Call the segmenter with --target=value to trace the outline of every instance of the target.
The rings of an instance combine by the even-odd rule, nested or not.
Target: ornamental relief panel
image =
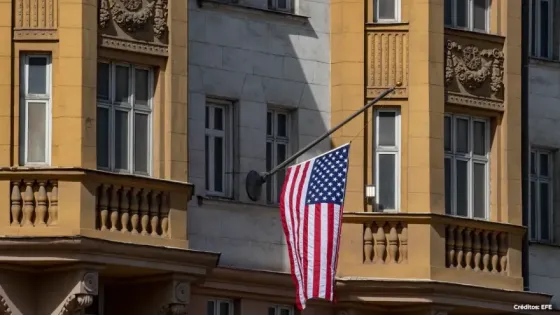
[[[14,3],[15,16],[14,27],[14,40],[55,40],[59,37],[57,36],[58,18],[58,0],[15,0]]]
[[[503,104],[504,86],[503,82],[504,68],[504,54],[501,47],[495,47],[497,43],[486,43],[481,41],[477,43],[462,42],[451,39],[446,40],[445,55],[445,72],[446,102],[454,104],[470,106],[503,111]]]
[[[99,12],[98,23],[102,39],[100,44],[111,48],[135,51],[154,54],[163,55],[167,54],[168,32],[168,0],[99,0]]]

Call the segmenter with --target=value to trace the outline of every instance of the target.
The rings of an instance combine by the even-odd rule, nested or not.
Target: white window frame
[[[269,2],[269,9],[271,10],[285,12],[292,12],[292,1],[296,1],[294,0],[286,0],[286,8],[279,8],[278,5],[278,1],[280,0],[268,0]]]
[[[294,315],[294,309],[292,306],[280,305],[276,305],[268,307],[269,313],[271,309],[274,309],[275,315],[281,315],[281,311],[286,310],[289,312],[289,315]]]
[[[554,12],[555,10],[554,5],[555,1],[550,0],[531,0],[529,2],[530,12],[529,17],[530,21],[529,26],[530,24],[529,41],[530,45],[529,50],[530,55],[537,58],[541,58],[550,60],[554,59],[553,53],[554,39]],[[548,2],[549,6],[548,19],[549,19],[548,32],[548,57],[543,57],[541,51],[541,37],[540,35],[542,30],[540,26],[541,13],[541,9],[540,2]],[[533,29],[535,32],[535,37],[534,41],[535,47],[532,47],[533,39]],[[535,17],[536,21],[533,21],[533,10],[535,13]],[[536,3],[536,7],[533,6],[533,1]],[[535,52],[533,53],[533,48]]]
[[[272,114],[272,135],[268,135],[268,118],[267,121],[267,129],[266,142],[271,144],[272,169],[280,163],[277,158],[277,144],[284,144],[286,147],[286,158],[290,157],[291,151],[291,143],[290,145],[292,122],[291,124],[292,117],[289,111],[276,108],[268,108],[267,115]],[[278,173],[276,173],[267,181],[267,185],[271,185],[271,200],[268,200],[268,195],[266,196],[267,200],[267,203],[274,204],[279,203],[280,194],[278,192],[281,187],[277,187],[277,179]],[[286,117],[286,137],[277,136],[278,130],[278,114],[285,115]]]
[[[485,185],[484,218],[476,218],[478,219],[489,220],[490,216],[490,135],[491,122],[489,118],[478,117],[466,115],[445,113],[445,117],[451,118],[451,133],[450,137],[452,146],[451,151],[445,151],[445,159],[451,159],[451,177],[452,181],[451,186],[451,215],[457,215],[457,205],[455,201],[457,194],[456,167],[456,160],[468,162],[467,167],[468,176],[467,180],[468,194],[467,198],[468,202],[468,218],[474,218],[474,207],[473,200],[474,196],[473,187],[473,163],[485,164]],[[456,139],[457,127],[456,119],[468,120],[468,143],[469,153],[461,153],[457,152],[457,143]],[[473,154],[474,142],[474,122],[485,122],[485,147],[486,155],[484,156]]]
[[[134,174],[149,176],[152,174],[153,134],[153,109],[154,87],[154,72],[152,68],[144,66],[122,62],[112,62],[100,60],[98,63],[108,64],[110,68],[109,75],[109,100],[105,100],[97,98],[97,107],[109,110],[109,146],[108,150],[109,160],[109,168],[97,165],[98,169],[119,173]],[[136,113],[148,115],[148,141],[147,148],[148,152],[147,161],[147,173],[135,171],[134,158],[135,125],[134,120]],[[115,154],[114,150],[115,142],[115,116],[116,111],[123,111],[128,113],[128,169],[118,169],[115,165]],[[117,66],[121,66],[128,67],[129,75],[129,98],[128,103],[118,103],[115,101],[116,89],[114,85]],[[135,69],[148,70],[148,105],[135,105]]]
[[[554,240],[553,222],[554,212],[554,208],[553,197],[554,199],[553,180],[554,176],[553,169],[553,159],[554,153],[550,150],[539,148],[531,148],[530,156],[535,153],[535,174],[531,174],[532,164],[532,158],[529,159],[530,163],[529,171],[530,175],[530,184],[535,183],[536,200],[537,208],[535,212],[538,218],[532,218],[533,208],[532,210],[533,205],[530,186],[529,189],[529,197],[530,205],[529,218],[530,224],[529,226],[532,230],[533,224],[533,220],[535,220],[536,231],[534,231],[536,238],[531,235],[534,233],[528,233],[531,240],[536,241],[553,242]],[[547,183],[549,186],[549,211],[548,230],[549,232],[548,239],[543,239],[541,236],[541,225],[543,224],[540,213],[541,209],[540,191],[540,183]],[[540,155],[547,155],[548,159],[548,164],[549,176],[540,175]]]
[[[452,22],[451,25],[447,25],[445,26],[460,29],[464,29],[470,31],[478,32],[482,32],[489,33],[491,14],[490,0],[486,0],[486,13],[485,17],[486,21],[484,30],[474,28],[474,17],[473,13],[474,7],[474,0],[467,0],[468,2],[467,7],[468,5],[467,20],[467,27],[458,26],[456,20],[457,22],[456,7],[457,5],[456,0],[450,0],[452,6],[451,10],[452,14],[451,19]],[[444,20],[445,22],[445,15]]]
[[[222,304],[228,304],[229,306],[229,314],[226,315],[234,315],[234,304],[232,300],[222,299],[208,299],[207,302],[207,308],[208,306],[208,302],[213,302],[214,304],[214,309],[213,314],[216,315],[224,315],[219,313],[219,305]]]
[[[51,54],[43,53],[45,54],[28,54],[22,55],[21,61],[20,72],[20,120],[21,132],[24,136],[22,140],[20,151],[20,163],[27,166],[49,166],[51,163],[52,129],[52,58]],[[45,103],[46,116],[45,129],[46,127],[45,140],[45,162],[28,162],[28,125],[29,121],[28,116],[28,105],[30,102]],[[47,94],[28,94],[29,63],[31,58],[46,58],[46,88]]]
[[[222,151],[224,155],[222,159],[222,168],[224,173],[222,179],[223,192],[217,191],[215,189],[213,181],[214,175],[214,165],[208,160],[206,160],[206,167],[208,167],[208,175],[205,179],[206,194],[212,196],[223,197],[228,198],[232,197],[233,191],[233,106],[233,102],[216,99],[207,99],[205,107],[205,117],[206,113],[214,113],[206,108],[218,108],[222,109],[223,117],[223,131],[213,129],[213,114],[209,117],[204,118],[208,120],[211,128],[205,128],[205,136],[210,138],[219,137],[223,138],[222,144],[223,146]],[[214,157],[214,141],[209,140],[208,147],[209,152],[207,152],[209,157]]]
[[[401,14],[401,0],[392,0],[394,1],[395,11],[395,15],[393,19],[385,19],[379,18],[379,1],[381,0],[374,0],[374,10],[375,8],[374,15],[374,22],[379,24],[386,23],[396,23],[400,22]]]
[[[383,212],[397,212],[400,210],[401,184],[401,172],[400,168],[401,164],[401,116],[400,109],[390,108],[385,109],[375,109],[374,114],[375,119],[374,128],[374,163],[375,167],[374,172],[376,190],[379,191],[379,188],[384,184],[379,181],[379,155],[395,155],[395,185],[394,189],[395,193],[395,209],[383,209]],[[379,141],[379,113],[384,112],[395,113],[395,146],[382,146],[378,145]],[[376,194],[376,198],[378,198],[378,194]]]

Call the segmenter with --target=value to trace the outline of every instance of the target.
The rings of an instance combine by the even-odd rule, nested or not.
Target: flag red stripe
[[[332,285],[334,274],[332,256],[333,258],[333,250],[334,250],[333,246],[334,236],[329,233],[327,237],[327,269],[326,286],[326,290],[325,295],[327,299],[331,299],[332,293]],[[334,215],[335,207],[333,204],[329,204],[328,207],[328,222],[327,220],[328,231],[334,231]]]
[[[298,260],[298,265],[300,268],[300,272],[303,276],[303,280],[301,284],[304,294],[304,298],[308,299],[307,293],[305,276],[307,268],[305,264],[306,258],[304,255],[302,258],[301,250],[300,245],[299,247],[301,236],[299,232],[301,223],[300,216],[301,207],[300,206],[302,202],[302,192],[304,188],[305,183],[305,179],[308,173],[310,163],[305,163],[300,166],[300,169],[302,165],[303,169],[299,177],[299,182],[297,186],[296,200],[297,204],[294,205],[293,210],[293,215],[295,222],[298,222],[294,225],[295,233],[296,237],[294,246],[296,247],[296,253]],[[303,239],[305,240],[305,236]]]
[[[313,297],[319,297],[319,292],[321,273],[321,216],[322,212],[321,210],[322,204],[315,204],[314,209],[312,209],[315,220],[314,221],[313,247],[314,251],[313,255]]]

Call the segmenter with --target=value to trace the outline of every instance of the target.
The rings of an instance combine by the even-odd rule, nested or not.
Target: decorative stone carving
[[[68,297],[65,302],[59,314],[60,315],[73,315],[90,306],[93,302],[93,295],[89,294],[77,293],[78,294],[73,294]]]
[[[158,313],[158,315],[188,315],[188,312],[186,304],[176,303],[170,303],[172,304],[168,304],[161,307]]]
[[[82,282],[83,288],[87,293],[92,294],[97,294],[98,290],[98,278],[97,274],[93,273],[86,273],[83,278]]]
[[[131,33],[144,29],[149,22],[151,22],[154,36],[159,39],[163,39],[166,33],[168,25],[167,23],[168,13],[168,0],[157,0],[150,2],[143,2],[143,0],[100,0],[99,23],[101,29],[107,28],[111,19],[120,27],[127,32]]]
[[[463,46],[453,40],[448,40],[446,50],[445,81],[447,86],[456,78],[468,91],[473,91],[483,86],[486,82],[490,81],[490,89],[494,95],[502,91],[503,87],[503,73],[504,53],[498,49],[481,49],[471,44]]]
[[[187,283],[183,282],[176,284],[175,291],[175,299],[178,301],[182,303],[187,303],[188,301],[189,296],[190,292],[190,285]]]
[[[12,315],[12,312],[6,300],[3,296],[0,296],[0,315]]]

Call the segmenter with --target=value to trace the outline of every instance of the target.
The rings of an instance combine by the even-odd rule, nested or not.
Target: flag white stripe
[[[338,233],[340,225],[339,223],[340,217],[341,206],[337,205],[334,205],[334,215],[333,222],[334,220],[333,229],[335,231],[333,239],[333,245],[339,244],[338,243],[338,237],[339,237]],[[333,271],[335,270],[336,266],[337,252],[335,247],[335,250],[333,250],[331,260],[332,258],[332,265]],[[334,297],[334,290],[331,290],[331,294],[330,299],[332,300]],[[333,278],[335,276],[333,273]],[[334,279],[333,279],[333,283],[334,283]]]
[[[321,211],[320,215],[321,219],[321,237],[320,266],[321,271],[320,275],[319,298],[326,298],[326,291],[327,279],[326,277],[330,274],[327,270],[327,264],[328,242],[329,235],[328,228],[328,204],[323,203],[321,206]]]
[[[311,262],[313,261],[314,249],[313,245],[315,240],[314,239],[314,216],[307,214],[308,220],[307,224],[308,230],[308,238],[307,257],[304,257],[309,262],[307,268],[307,280],[306,278],[307,290],[305,295],[307,299],[312,296],[313,290],[313,265]],[[307,193],[308,186],[311,175],[311,171],[313,167],[315,161],[314,159],[310,161],[309,168],[304,184],[302,192],[302,198],[300,206],[301,226],[301,235],[300,244],[302,244],[301,249],[301,256],[303,257],[303,230],[304,216],[306,212],[306,202],[305,197]]]

